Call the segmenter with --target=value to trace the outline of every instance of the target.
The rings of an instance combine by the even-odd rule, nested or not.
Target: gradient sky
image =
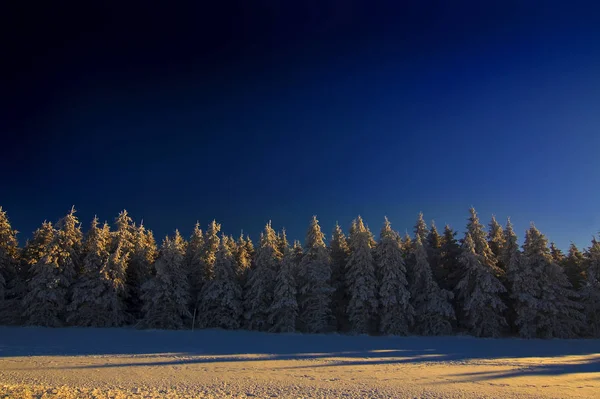
[[[419,210],[440,227],[447,223],[463,232],[470,205],[476,207],[484,224],[495,214],[502,222],[510,215],[521,238],[531,221],[564,250],[571,241],[585,247],[600,228],[600,9],[591,2],[507,1],[473,2],[240,1],[208,6],[202,2],[168,2],[170,8],[149,7],[144,3],[60,7],[49,4],[6,11],[9,44],[2,60],[9,67],[0,87],[3,171],[0,200],[23,242],[44,219],[55,221],[75,205],[86,230],[94,214],[111,222],[123,207],[161,237],[178,227],[187,236],[198,219],[204,227],[215,217],[227,233],[238,234],[241,229],[255,237],[270,218],[275,228],[286,227],[289,237],[302,239],[312,215],[316,213],[328,237],[337,220],[346,230],[353,218],[360,213],[377,235],[386,214],[397,231],[411,230]]]

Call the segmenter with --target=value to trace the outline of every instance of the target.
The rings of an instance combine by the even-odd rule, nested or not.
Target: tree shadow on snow
[[[598,376],[591,379],[600,380],[600,357],[595,357],[584,361],[574,362],[555,363],[535,365],[527,367],[519,368],[512,370],[490,371],[466,373],[454,374],[451,376],[462,378],[462,381],[477,381],[492,380],[508,378],[535,376],[554,376],[572,374],[577,374],[598,373]]]
[[[460,336],[428,337],[377,337],[331,334],[325,335],[273,334],[244,331],[230,331],[213,329],[192,331],[139,330],[128,328],[112,328],[106,329],[80,328],[0,327],[0,358],[26,356],[144,355],[143,362],[113,363],[101,365],[80,366],[90,368],[174,365],[223,362],[319,359],[332,359],[309,367],[317,367],[420,363],[433,362],[459,362],[481,359],[496,359],[600,354],[600,340],[525,340],[512,338],[498,339],[483,339]],[[597,359],[586,365],[556,364],[540,366],[538,373],[571,373],[578,368],[582,372],[600,372]],[[489,378],[483,375],[478,378]],[[292,368],[305,367],[301,365]]]

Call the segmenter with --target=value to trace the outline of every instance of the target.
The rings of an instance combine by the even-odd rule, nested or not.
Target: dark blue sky
[[[337,219],[344,228],[360,213],[377,235],[385,214],[399,231],[411,230],[419,210],[441,227],[447,222],[462,232],[471,205],[475,207],[486,224],[494,212],[502,222],[510,215],[521,237],[531,220],[564,250],[571,240],[584,247],[600,228],[600,155],[600,9],[591,2],[504,1],[482,2],[357,2],[340,0],[297,2],[220,2],[221,6],[181,2],[163,9],[129,1],[127,6],[43,6],[8,10],[7,80],[2,85],[3,172],[0,201],[23,240],[45,219],[57,221],[74,203],[86,228],[94,214],[111,221],[123,207],[161,237],[177,228],[188,235],[197,219],[204,226],[215,217],[228,233],[238,234],[241,228],[255,237],[270,218],[276,228],[286,227],[291,238],[302,238],[311,216],[316,213],[328,235]]]

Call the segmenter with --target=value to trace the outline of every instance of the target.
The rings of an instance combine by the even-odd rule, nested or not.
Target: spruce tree
[[[94,217],[90,228],[85,236],[82,266],[82,271],[73,286],[72,298],[68,308],[69,314],[67,321],[70,325],[83,326],[106,327],[113,325],[109,322],[111,313],[102,299],[106,298],[106,291],[110,286],[111,281],[101,272],[109,260],[110,231],[107,223],[102,227],[98,227],[98,218]]]
[[[416,223],[414,227],[415,239],[418,235],[421,241],[423,246],[427,249],[428,243],[427,238],[429,234],[429,230],[426,223],[424,219],[424,215],[421,211],[418,215],[418,218]]]
[[[191,301],[190,306],[192,313],[197,306],[197,302],[204,278],[204,271],[203,254],[205,244],[203,232],[200,228],[199,222],[197,222],[194,227],[192,234],[187,245],[184,260],[184,264],[188,278],[190,290],[190,297]]]
[[[493,270],[485,261],[482,256],[475,253],[475,245],[471,235],[467,233],[463,243],[463,248],[460,259],[464,272],[463,277],[457,285],[456,290],[463,306],[462,311],[463,317],[462,324],[467,327],[470,333],[479,337],[499,337],[507,324],[502,312],[506,311],[506,306],[499,295],[507,290],[496,277]]]
[[[19,253],[18,242],[16,237],[17,231],[12,229],[5,211],[0,206],[0,303],[5,299],[7,284],[10,284],[12,279],[17,278],[19,261],[18,257]]]
[[[373,247],[371,243],[374,242],[372,234],[364,224],[362,219],[360,216],[353,221],[352,232],[350,236],[350,254],[346,268],[345,278],[348,301],[347,312],[351,331],[355,333],[362,334],[373,332],[375,328],[377,313],[377,278],[375,274],[375,261],[373,258]]]
[[[480,222],[476,212],[474,208],[469,208],[470,216],[468,220],[467,229],[468,234],[471,236],[474,245],[475,253],[480,256],[484,266],[493,272],[496,277],[503,278],[504,271],[498,267],[498,260],[488,244],[487,237],[484,227]]]
[[[23,287],[25,281],[21,272],[20,267],[21,263],[19,258],[20,252],[17,239],[17,231],[12,228],[4,210],[0,206],[0,324],[10,324],[18,322],[19,312],[20,308],[19,303],[24,292]]]
[[[24,278],[29,279],[31,277],[30,270],[45,255],[50,244],[53,240],[56,232],[51,222],[44,221],[41,226],[34,232],[31,240],[28,240],[22,252],[21,261]]]
[[[219,234],[221,230],[221,226],[214,219],[209,225],[205,234],[204,243],[204,248],[202,256],[203,272],[203,278],[205,283],[211,280],[214,275],[214,264],[216,260],[216,256],[220,243]]]
[[[506,299],[508,306],[506,318],[512,333],[518,333],[518,328],[516,322],[518,315],[516,309],[517,308],[518,294],[513,287],[513,282],[520,278],[522,255],[519,248],[517,237],[510,219],[508,217],[506,227],[504,230],[504,246],[501,255],[501,259],[506,268],[505,288],[507,288],[508,296]],[[523,298],[527,301],[527,296]]]
[[[114,221],[114,229],[111,233],[111,237],[109,249],[109,260],[103,266],[101,273],[107,286],[102,298],[101,297],[102,307],[107,310],[103,323],[113,326],[118,326],[132,322],[134,318],[133,314],[128,313],[128,307],[126,301],[129,299],[126,285],[129,263],[133,253],[136,228],[131,218],[126,210],[122,210],[117,216]]]
[[[428,260],[430,264],[434,278],[438,285],[444,280],[444,271],[443,266],[441,262],[441,253],[442,237],[440,235],[434,222],[432,222],[427,237],[427,245],[426,245]]]
[[[142,299],[144,304],[142,309],[144,316],[139,325],[146,328],[175,329],[182,329],[191,315],[188,308],[189,300],[189,289],[186,270],[183,262],[185,253],[185,242],[177,230],[175,236],[171,238],[167,236],[163,241],[158,257],[155,263],[155,275],[142,286]]]
[[[404,236],[400,241],[402,250],[403,257],[407,271],[407,276],[409,283],[409,287],[412,283],[413,279],[413,271],[415,264],[414,248],[414,244],[410,236],[407,231]]]
[[[571,243],[567,255],[560,264],[564,267],[565,272],[572,286],[577,290],[581,288],[581,286],[585,284],[586,280],[585,272],[586,266],[586,258],[577,247],[574,243]]]
[[[554,262],[560,265],[562,265],[565,259],[564,253],[556,246],[554,242],[550,242],[550,253],[552,258]]]
[[[350,323],[351,331],[355,333],[362,334],[373,332],[375,328],[378,307],[377,294],[377,278],[375,272],[375,261],[373,257],[372,234],[364,224],[360,216],[355,220],[350,239],[350,244],[351,252],[346,267],[345,280],[346,278],[346,288],[348,295],[348,300],[347,312]]]
[[[456,232],[447,224],[444,229],[444,233],[442,239],[442,244],[440,249],[441,255],[438,280],[439,287],[453,292],[461,277],[462,267],[459,261],[459,257],[462,251],[457,239],[456,238]]]
[[[386,216],[385,222],[380,234],[380,240],[375,249],[379,284],[378,298],[380,306],[379,312],[380,316],[379,331],[384,334],[393,335],[408,335],[414,319],[414,310],[410,302],[410,295],[402,251],[398,234],[391,229],[391,225]]]
[[[32,325],[52,327],[59,327],[63,325],[63,316],[67,303],[67,290],[68,282],[65,277],[61,272],[59,262],[59,250],[54,239],[44,251],[44,253],[40,259],[31,269],[31,277],[28,282],[28,291],[24,298],[23,302],[24,316],[28,325]]]
[[[282,257],[284,253],[285,255],[286,250],[289,249],[289,243],[287,239],[286,230],[284,229],[283,228],[281,232],[277,234],[278,244],[278,249]]]
[[[517,316],[516,323],[521,337],[528,338],[540,337],[545,338],[574,338],[582,327],[583,314],[578,310],[579,306],[574,300],[576,293],[571,288],[563,269],[553,261],[548,247],[546,238],[532,225],[526,234],[525,242],[523,246],[523,258],[519,265],[519,270],[511,275],[513,281],[511,283],[515,309]]]
[[[248,235],[246,235],[245,245],[246,251],[248,254],[251,260],[254,259],[255,253],[256,252],[252,241]]]
[[[104,263],[100,271],[101,277],[105,284],[105,290],[98,299],[100,306],[103,310],[103,314],[100,318],[102,324],[107,327],[120,326],[132,322],[132,316],[127,312],[127,308],[125,302],[127,294],[126,289],[126,273],[130,252],[124,250],[119,242],[117,247],[113,249],[109,256],[108,261]]]
[[[294,240],[292,249],[293,263],[293,275],[297,288],[301,285],[299,269],[304,255],[304,248],[299,240]]]
[[[413,243],[412,239],[408,233],[405,233],[400,242],[401,242],[401,247],[403,252],[403,256],[405,260],[405,262],[408,262],[408,260],[413,254]]]
[[[330,330],[333,324],[333,316],[331,306],[331,300],[334,289],[330,286],[331,278],[331,262],[318,221],[314,215],[306,235],[304,254],[299,269],[299,274],[302,284],[299,289],[299,322],[303,331],[311,333],[321,333]]]
[[[583,284],[580,292],[586,321],[586,334],[594,338],[600,338],[600,243],[594,238],[587,254],[587,259],[588,265],[585,282]]]
[[[287,333],[296,331],[296,320],[298,315],[297,292],[296,284],[293,274],[295,266],[294,252],[287,246],[283,246],[284,251],[282,263],[277,272],[275,283],[273,302],[269,309],[268,324],[271,326],[270,331],[275,332],[283,332]]]
[[[510,218],[508,217],[506,227],[504,230],[504,246],[501,255],[502,262],[506,267],[507,279],[509,283],[515,278],[510,276],[519,270],[519,258],[521,254],[519,248],[518,239],[515,232]]]
[[[199,323],[201,327],[208,328],[213,328],[236,329],[240,327],[241,317],[243,311],[242,302],[242,290],[237,277],[237,267],[234,254],[231,250],[230,242],[231,238],[223,235],[220,241],[217,252],[215,257],[213,278],[206,283],[202,289],[201,294],[201,304],[199,310]]]
[[[135,227],[131,218],[126,210],[120,212],[115,220],[115,229],[112,233],[111,253],[115,252],[119,246],[123,257],[130,258],[134,245]]]
[[[67,290],[75,279],[77,275],[81,270],[81,260],[83,240],[83,236],[79,222],[75,215],[75,209],[73,206],[71,211],[64,217],[57,222],[56,226],[57,232],[55,238],[58,251],[58,261],[61,272],[65,278],[65,282]]]
[[[279,250],[277,236],[269,221],[260,237],[260,246],[256,251],[254,262],[254,267],[251,271],[245,288],[244,307],[245,309],[244,316],[246,327],[252,330],[265,331],[270,330],[271,326],[268,321],[269,309],[273,302],[275,280],[281,257]]]
[[[244,287],[247,281],[248,275],[252,265],[252,261],[251,256],[248,250],[248,244],[242,233],[238,240],[237,245],[237,249],[234,255],[236,260],[237,268],[236,275],[241,287]]]
[[[448,334],[452,331],[451,322],[454,318],[454,311],[449,301],[454,296],[451,292],[441,289],[433,279],[431,269],[427,260],[426,251],[422,243],[419,235],[416,235],[414,246],[414,255],[415,259],[413,280],[410,287],[411,299],[411,303],[416,314],[414,330],[416,334],[425,335],[444,335]]]
[[[332,271],[331,284],[335,290],[332,297],[332,306],[333,312],[336,322],[336,331],[347,331],[349,328],[349,322],[346,311],[348,305],[349,299],[346,292],[345,283],[345,274],[346,266],[350,253],[350,249],[346,237],[338,223],[336,223],[329,246],[331,261],[331,267]]]
[[[70,212],[56,224],[57,229],[53,231],[52,238],[45,248],[41,249],[40,257],[36,264],[32,266],[28,283],[28,291],[23,300],[24,315],[27,320],[27,324],[34,325],[56,327],[63,325],[67,316],[67,306],[69,302],[70,290],[80,266],[80,261],[82,242],[82,235],[77,218],[74,215],[75,211],[73,207]]]
[[[235,253],[236,255],[238,249],[238,245],[233,235],[228,235],[226,240],[225,241],[225,242],[228,247],[228,248],[234,257],[234,262],[235,260]],[[221,241],[222,243],[223,241],[223,236],[222,234]]]
[[[143,315],[141,310],[143,305],[141,298],[143,284],[151,278],[153,265],[156,258],[157,248],[155,240],[152,231],[146,230],[142,223],[134,230],[133,243],[126,276],[127,312],[135,319],[140,319]]]
[[[44,221],[41,226],[33,234],[32,238],[26,241],[25,245],[21,252],[18,284],[15,288],[17,298],[13,306],[6,304],[6,312],[5,316],[17,324],[22,324],[26,321],[24,305],[25,303],[24,299],[29,290],[29,282],[33,274],[33,268],[45,254],[54,238],[55,232],[53,225],[49,221]],[[12,308],[12,315],[10,310]]]
[[[505,240],[504,232],[502,226],[499,224],[494,215],[493,215],[490,224],[489,222],[488,243],[489,247],[497,261],[497,266],[504,271],[506,270],[506,265],[502,261],[502,254],[504,250]]]

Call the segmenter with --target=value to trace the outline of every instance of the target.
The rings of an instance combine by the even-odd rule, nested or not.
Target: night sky
[[[475,207],[486,225],[494,213],[503,224],[510,215],[521,239],[531,220],[564,250],[571,240],[584,247],[600,229],[600,10],[593,2],[505,1],[452,2],[448,1],[256,1],[165,2],[163,8],[140,2],[80,2],[75,5],[62,2],[14,3],[2,11],[3,75],[0,84],[1,164],[0,202],[23,241],[46,219],[55,222],[75,205],[85,230],[94,215],[111,222],[123,207],[160,237],[179,228],[187,237],[197,219],[204,227],[215,217],[226,231],[237,236],[242,228],[254,238],[270,218],[277,229],[285,227],[291,239],[302,239],[312,215],[317,215],[328,238],[337,220],[346,231],[352,219],[360,213],[377,236],[385,214],[399,232],[411,231],[419,211],[442,228],[447,223],[463,232],[470,205]]]

